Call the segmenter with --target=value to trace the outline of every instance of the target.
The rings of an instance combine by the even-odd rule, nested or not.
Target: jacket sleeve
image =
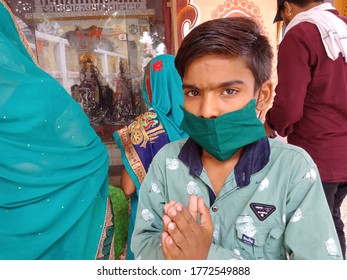
[[[296,122],[297,122],[302,118],[304,109],[304,100],[306,96],[308,86],[311,80],[310,52],[310,48],[305,41],[291,33],[287,33],[281,43],[278,52],[278,61],[277,68],[278,82],[275,91],[275,95],[273,104],[266,114],[266,121],[272,129],[276,130],[278,134],[284,137],[291,133]]]
[[[287,224],[285,232],[285,245],[288,259],[311,260],[337,260],[342,259],[342,254],[334,224],[325,196],[318,171],[315,166],[310,168],[305,175],[304,173],[294,185],[287,198]]]
[[[163,230],[163,226],[162,217],[164,213],[163,207],[165,203],[163,177],[163,173],[161,172],[160,165],[156,163],[158,159],[155,156],[139,191],[139,198],[135,224],[133,235],[132,234],[131,248],[135,255],[135,259],[163,260],[164,258],[161,248],[161,234]]]

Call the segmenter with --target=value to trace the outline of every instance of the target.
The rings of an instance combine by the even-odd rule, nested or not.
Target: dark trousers
[[[341,247],[344,259],[346,259],[346,242],[344,230],[344,224],[341,218],[341,212],[340,208],[347,194],[347,182],[343,183],[330,183],[322,182],[326,198],[331,211],[335,226],[337,232]]]

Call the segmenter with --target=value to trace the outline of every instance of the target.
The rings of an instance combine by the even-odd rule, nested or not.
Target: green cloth
[[[266,136],[266,134],[262,123],[258,118],[256,114],[256,100],[252,99],[245,107],[235,111],[229,112],[215,118],[205,118],[197,116],[183,109],[184,115],[183,121],[180,128],[185,131],[193,140],[207,152],[220,161],[224,161],[230,159],[238,150],[246,145],[254,142]]]
[[[95,259],[104,223],[108,193],[108,154],[105,146],[90,125],[87,117],[79,106],[56,80],[42,70],[33,62],[20,37],[9,11],[0,2],[0,154],[0,259]]]
[[[110,185],[109,188],[109,196],[112,202],[113,207],[114,223],[114,258],[115,260],[119,259],[122,255],[124,248],[124,244],[126,243],[127,239],[128,227],[129,223],[128,214],[129,207],[127,198],[125,196],[124,192],[119,187]]]

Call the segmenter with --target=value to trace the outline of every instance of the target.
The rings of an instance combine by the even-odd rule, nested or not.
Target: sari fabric
[[[182,89],[182,81],[174,65],[174,56],[165,54],[167,55],[160,55],[151,60],[145,69],[145,75],[143,87],[143,98],[148,106],[154,109],[166,131],[168,135],[170,142],[182,139],[188,137],[187,134],[180,129],[180,125],[183,119],[183,110],[179,107],[183,105],[183,101],[184,97]]]
[[[90,125],[87,117],[80,107],[56,80],[37,66],[26,48],[27,43],[16,26],[13,15],[6,4],[1,0],[0,6],[0,138],[0,259],[78,259],[113,258],[113,224],[110,203],[108,199],[108,154],[105,146]]]
[[[143,87],[143,93],[144,99],[149,108],[147,112],[138,116],[135,120],[113,134],[121,153],[123,164],[136,186],[136,191],[131,198],[131,207],[128,236],[127,259],[135,259],[130,247],[130,242],[135,222],[138,199],[138,192],[141,184],[148,170],[150,163],[157,152],[166,144],[173,141],[188,137],[180,128],[183,117],[183,112],[181,108],[183,101],[182,81],[174,65],[174,56],[165,54],[157,56],[149,62],[145,68]]]

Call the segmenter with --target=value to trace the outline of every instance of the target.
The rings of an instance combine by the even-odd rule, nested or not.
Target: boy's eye
[[[190,90],[192,91],[188,91],[184,94],[189,97],[194,97],[199,95],[199,92],[195,90]]]
[[[228,89],[224,90],[222,94],[225,95],[233,95],[237,93],[237,90],[233,89]]]

